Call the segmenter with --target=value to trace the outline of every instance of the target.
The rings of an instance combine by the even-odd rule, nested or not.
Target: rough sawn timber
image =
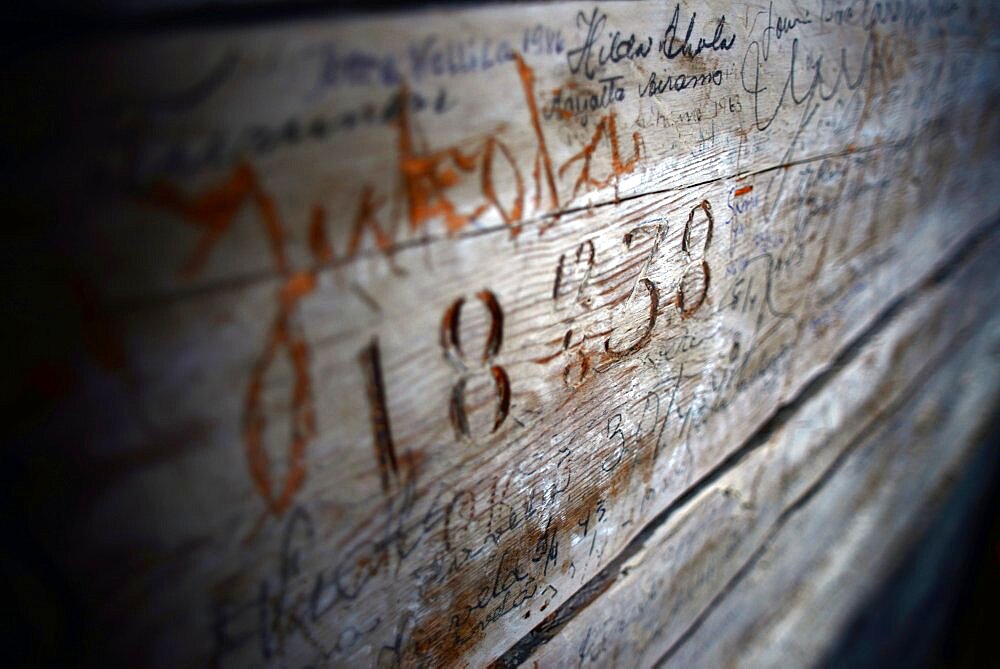
[[[58,403],[48,437],[70,442],[96,474],[53,552],[80,583],[109,659],[157,666],[480,666],[519,654],[553,667],[618,648],[620,664],[719,663],[749,655],[770,663],[786,647],[753,639],[760,614],[793,631],[824,591],[800,594],[801,611],[764,600],[794,586],[762,558],[797,525],[824,538],[856,508],[897,518],[896,462],[903,478],[927,467],[930,490],[974,447],[972,415],[994,400],[996,364],[976,366],[989,315],[970,316],[961,308],[995,309],[990,286],[958,265],[991,270],[970,248],[993,248],[998,160],[996,7],[972,0],[899,3],[706,2],[523,5],[179,30],[87,43],[61,59],[60,77],[92,87],[72,111],[76,129],[58,170],[73,184],[56,238],[84,239],[69,251],[88,300],[78,385]],[[922,438],[911,462],[896,449],[908,430],[926,431],[910,388],[925,373],[940,388],[971,367],[979,380]],[[655,613],[592,648],[594,623],[635,605],[656,584]],[[783,552],[789,574],[843,578],[843,572],[805,553]],[[889,555],[905,546],[906,514],[873,550]],[[834,627],[794,649],[793,663],[815,658]],[[793,414],[751,451],[741,451],[784,406]],[[845,560],[878,530],[861,526],[843,547]],[[545,645],[530,641],[549,615],[561,624]],[[860,579],[841,603],[846,612],[871,584]],[[620,563],[646,527],[642,552]],[[590,603],[577,610],[571,598],[583,588]],[[896,437],[876,436],[899,415]],[[826,501],[832,485],[848,499]],[[872,452],[870,471],[853,463]]]

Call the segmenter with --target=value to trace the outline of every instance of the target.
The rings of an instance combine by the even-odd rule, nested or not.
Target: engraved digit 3
[[[655,326],[659,305],[659,292],[655,284],[650,279],[643,277],[640,282],[648,292],[649,300],[649,314],[646,326],[640,338],[630,346],[623,350],[616,350],[611,347],[611,336],[606,339],[604,345],[605,352],[610,360],[620,360],[640,350],[648,344],[652,337],[652,333]]]
[[[710,204],[706,199],[691,209],[682,238],[682,251],[690,260],[678,284],[676,299],[676,304],[683,319],[687,319],[696,313],[706,300],[710,282],[710,269],[705,257],[710,244],[714,227],[714,220]],[[697,258],[692,250],[692,228],[696,213],[700,208],[707,218],[707,228],[704,241]],[[688,294],[689,285],[693,282],[692,273],[701,272],[701,290],[694,296]]]
[[[657,223],[654,228],[651,223],[638,227],[625,234],[622,242],[628,250],[632,250],[632,245],[638,235],[651,235],[653,241],[639,272],[628,301],[631,302],[640,286],[646,290],[649,301],[649,314],[646,322],[646,326],[638,340],[629,346],[618,349],[612,347],[612,340],[610,336],[604,341],[605,364],[598,371],[602,371],[615,361],[626,358],[644,348],[651,340],[659,309],[659,291],[655,283],[645,276],[659,248],[660,241],[666,226],[662,223]]]
[[[443,314],[440,331],[440,341],[445,358],[460,374],[453,386],[449,404],[449,416],[458,439],[471,439],[471,434],[465,400],[466,386],[472,374],[468,360],[461,347],[460,324],[461,312],[465,302],[464,298],[457,298]],[[488,290],[477,292],[476,297],[486,308],[490,316],[490,324],[483,350],[478,362],[491,376],[495,387],[496,403],[491,433],[496,432],[506,419],[509,413],[511,396],[509,377],[503,367],[491,363],[502,347],[503,333],[503,312],[494,293]]]

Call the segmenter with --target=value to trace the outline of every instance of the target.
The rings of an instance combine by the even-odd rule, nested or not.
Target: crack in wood
[[[812,163],[882,150],[894,150],[906,147],[921,138],[922,133],[916,132],[894,142],[882,142],[863,147],[849,146],[843,150],[823,153],[761,168],[750,172],[733,172],[711,179],[659,189],[650,190],[577,206],[563,208],[520,221],[521,234],[537,226],[543,230],[562,217],[584,212],[593,212],[644,198],[686,191],[738,178],[743,180],[775,171]],[[109,301],[108,312],[117,316],[166,307],[194,298],[232,290],[238,290],[279,279],[272,271],[260,271],[170,291]],[[453,242],[498,233],[509,233],[509,225],[502,224],[463,230],[454,234],[435,235],[425,234],[418,238],[397,241],[385,249],[360,249],[350,258],[336,258],[315,264],[314,272],[337,271],[361,261],[383,256],[392,257],[403,251],[430,247],[441,242]]]
[[[1000,220],[990,219],[990,223],[981,224],[944,258],[920,281],[903,292],[879,313],[873,321],[838,353],[825,368],[805,385],[799,393],[778,407],[764,423],[735,450],[689,487],[642,528],[639,532],[600,572],[585,583],[559,607],[494,661],[492,667],[517,667],[557,634],[579,612],[591,604],[616,581],[630,559],[642,551],[653,534],[684,508],[699,494],[742,463],[754,451],[767,443],[768,439],[789,422],[803,405],[822,391],[839,371],[855,358],[908,307],[914,304],[924,293],[955,275],[967,260],[1000,233]],[[756,552],[656,664],[662,663],[678,650],[708,615],[752,568],[754,562],[762,555],[775,529]],[[869,426],[878,424],[877,415],[833,462],[816,482],[784,511],[777,524],[783,523],[815,494],[836,470],[856,443],[860,442]],[[918,386],[927,370],[935,369],[946,362],[947,354],[942,353],[927,364],[922,372],[907,387],[907,391]],[[910,396],[905,390],[894,403],[881,413],[890,414],[893,406],[905,404]],[[962,332],[974,329],[974,325],[969,325]]]

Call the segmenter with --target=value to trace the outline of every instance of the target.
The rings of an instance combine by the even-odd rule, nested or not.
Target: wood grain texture
[[[530,658],[541,666],[554,666],[576,657],[584,665],[642,666],[660,663],[688,666],[819,664],[853,610],[901,552],[900,543],[913,536],[972,450],[961,445],[979,445],[975,435],[993,420],[998,388],[996,368],[997,318],[987,306],[996,301],[997,286],[988,273],[999,249],[996,232],[962,259],[961,269],[942,283],[924,287],[906,299],[897,312],[838,364],[829,381],[694,497],[661,522],[656,531],[632,547],[603,595],[577,614]]]
[[[72,453],[88,483],[55,549],[95,609],[93,626],[118,630],[100,645],[109,660],[157,666],[482,665],[507,657],[555,610],[575,614],[546,645],[529,649],[544,664],[562,665],[587,644],[594,617],[634,606],[640,589],[661,582],[650,621],[629,621],[618,662],[648,665],[686,638],[665,660],[716,663],[768,649],[710,629],[727,608],[747,626],[755,620],[738,584],[724,604],[708,606],[747,561],[780,535],[788,511],[830,466],[875,443],[852,435],[904,401],[931,358],[944,357],[995,308],[987,260],[998,210],[996,8],[979,2],[737,4],[708,0],[688,3],[548,4],[179,31],[83,45],[54,57],[79,94],[57,172],[68,184],[55,201],[65,212],[51,234],[60,244],[83,355],[73,360],[76,384],[58,400],[43,435]],[[981,382],[923,443],[959,434],[958,464],[974,435],[959,419],[987,403],[996,366],[984,366]],[[798,413],[732,469],[730,487],[699,486],[788,404]],[[674,511],[635,564],[615,565],[637,536],[668,507]],[[792,524],[849,512],[817,496]],[[956,465],[928,445],[914,465],[932,467],[936,477]],[[891,515],[901,502],[889,491],[854,507]],[[887,482],[897,453],[891,447],[872,469],[873,485]],[[774,615],[794,626],[811,615],[805,598],[801,613],[775,603]],[[876,550],[898,549],[908,515]],[[829,368],[859,345],[864,352],[832,376]],[[799,659],[816,657],[828,637],[815,636]],[[581,589],[596,601],[576,612],[571,597]],[[935,379],[966,369],[959,354]],[[790,553],[795,569],[808,570],[812,556]],[[870,583],[858,579],[844,610]]]

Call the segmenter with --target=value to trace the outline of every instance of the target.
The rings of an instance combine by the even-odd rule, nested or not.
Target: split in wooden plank
[[[734,458],[695,487],[683,502],[672,507],[616,560],[615,565],[568,603],[572,616],[556,612],[535,633],[510,650],[501,663],[510,666],[533,661],[542,666],[559,665],[572,656],[585,664],[647,666],[691,643],[693,656],[680,662],[726,663],[714,655],[715,638],[689,639],[713,609],[722,607],[734,580],[755,578],[754,564],[777,532],[866,442],[876,448],[880,438],[894,441],[893,426],[903,435],[910,435],[902,424],[924,420],[909,405],[935,400],[948,401],[957,394],[943,389],[971,365],[982,365],[977,384],[962,401],[980,409],[979,415],[966,409],[945,426],[973,436],[947,440],[934,431],[919,438],[928,456],[912,459],[912,467],[928,466],[936,459],[950,460],[953,471],[982,444],[973,437],[983,420],[989,421],[1000,387],[994,359],[983,355],[998,337],[998,319],[987,306],[996,302],[998,289],[987,272],[1000,246],[997,226],[989,236],[977,239],[939,282],[919,287],[830,369],[829,374]],[[786,654],[797,664],[815,664],[839,629],[828,620],[801,634],[798,645],[810,648],[810,654]],[[922,511],[901,505],[877,509],[894,517],[896,550],[919,523]],[[863,578],[841,560],[836,566],[851,570],[855,591],[841,599],[845,610],[876,582],[881,572],[873,569]],[[883,488],[888,495],[902,487],[897,476],[879,478],[880,469],[856,476],[870,493]],[[756,599],[757,613],[730,625],[754,624],[774,597]],[[729,650],[735,654],[752,651],[745,636]],[[817,543],[833,554],[842,543]],[[860,511],[839,509],[845,519],[856,517]],[[925,497],[912,492],[902,498],[904,502]],[[753,645],[766,655],[767,642]],[[763,664],[777,662],[777,654]],[[817,545],[810,537],[803,544]]]

